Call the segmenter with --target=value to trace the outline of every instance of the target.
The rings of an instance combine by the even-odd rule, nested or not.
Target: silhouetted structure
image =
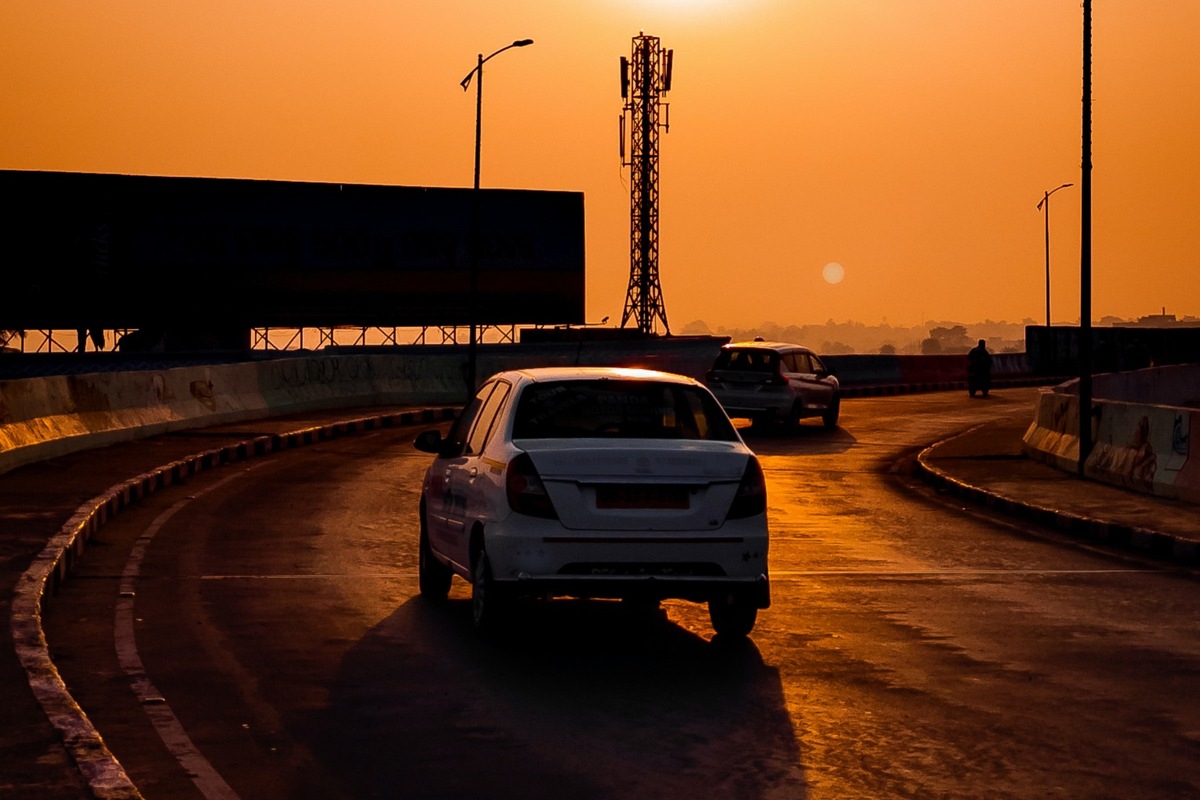
[[[630,279],[621,325],[625,328],[633,318],[640,331],[648,335],[656,332],[656,323],[660,323],[665,333],[670,332],[663,300],[658,269],[658,141],[663,95],[671,89],[673,51],[661,49],[659,38],[641,34],[633,39],[632,58],[621,57],[621,78],[622,98],[626,101],[622,117],[621,146],[622,164],[631,168],[631,262]],[[627,129],[630,148],[627,161],[625,149]],[[663,130],[669,130],[669,117],[662,124]]]
[[[1127,326],[1096,327],[1092,330],[1090,362],[1096,373],[1115,372],[1154,366],[1200,363],[1200,326],[1150,327]],[[1031,374],[1043,376],[1074,376],[1079,374],[1081,331],[1078,326],[1026,326],[1026,350]]]
[[[582,193],[504,189],[471,190],[444,188],[136,175],[0,170],[0,195],[11,201],[0,221],[6,291],[0,292],[0,323],[8,329],[88,331],[147,329],[160,333],[166,350],[250,347],[252,328],[284,327],[513,325],[518,324],[581,324],[584,320],[584,210]],[[482,224],[476,236],[471,224],[473,204],[479,203]],[[485,301],[472,308],[470,284]]]

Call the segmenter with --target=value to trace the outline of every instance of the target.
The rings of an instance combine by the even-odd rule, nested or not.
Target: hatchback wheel
[[[444,600],[447,596],[451,587],[452,574],[449,568],[436,559],[431,550],[423,512],[419,541],[418,571],[419,589],[422,596],[432,600]]]
[[[718,635],[728,638],[743,638],[749,634],[756,622],[758,608],[745,597],[730,593],[709,600],[709,610],[712,627]]]
[[[472,606],[474,627],[480,634],[489,635],[499,630],[503,615],[503,600],[493,578],[491,566],[484,547],[481,543],[476,549],[473,559],[472,580]]]

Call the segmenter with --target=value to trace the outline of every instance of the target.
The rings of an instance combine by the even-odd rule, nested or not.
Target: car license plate
[[[687,487],[665,485],[600,485],[596,491],[596,505],[598,509],[687,509],[689,505],[689,493]]]

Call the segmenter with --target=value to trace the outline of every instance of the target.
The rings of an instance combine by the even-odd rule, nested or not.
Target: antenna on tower
[[[623,166],[631,169],[631,213],[630,278],[621,326],[626,328],[632,319],[643,334],[655,334],[660,323],[664,333],[670,334],[659,278],[658,259],[658,209],[659,191],[658,147],[659,127],[669,131],[668,124],[660,124],[660,111],[666,106],[661,97],[670,90],[673,64],[673,50],[662,50],[659,38],[642,34],[632,39],[632,54],[630,58],[621,57],[621,94],[625,103],[620,121],[620,152]]]

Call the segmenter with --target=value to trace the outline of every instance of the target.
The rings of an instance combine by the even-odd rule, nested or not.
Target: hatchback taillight
[[[509,506],[515,512],[530,516],[552,519],[556,519],[557,515],[543,483],[528,453],[522,453],[510,462],[506,471],[506,493]]]
[[[727,517],[731,519],[739,519],[753,516],[766,512],[766,488],[765,479],[760,465],[756,457],[750,456],[733,502]]]

